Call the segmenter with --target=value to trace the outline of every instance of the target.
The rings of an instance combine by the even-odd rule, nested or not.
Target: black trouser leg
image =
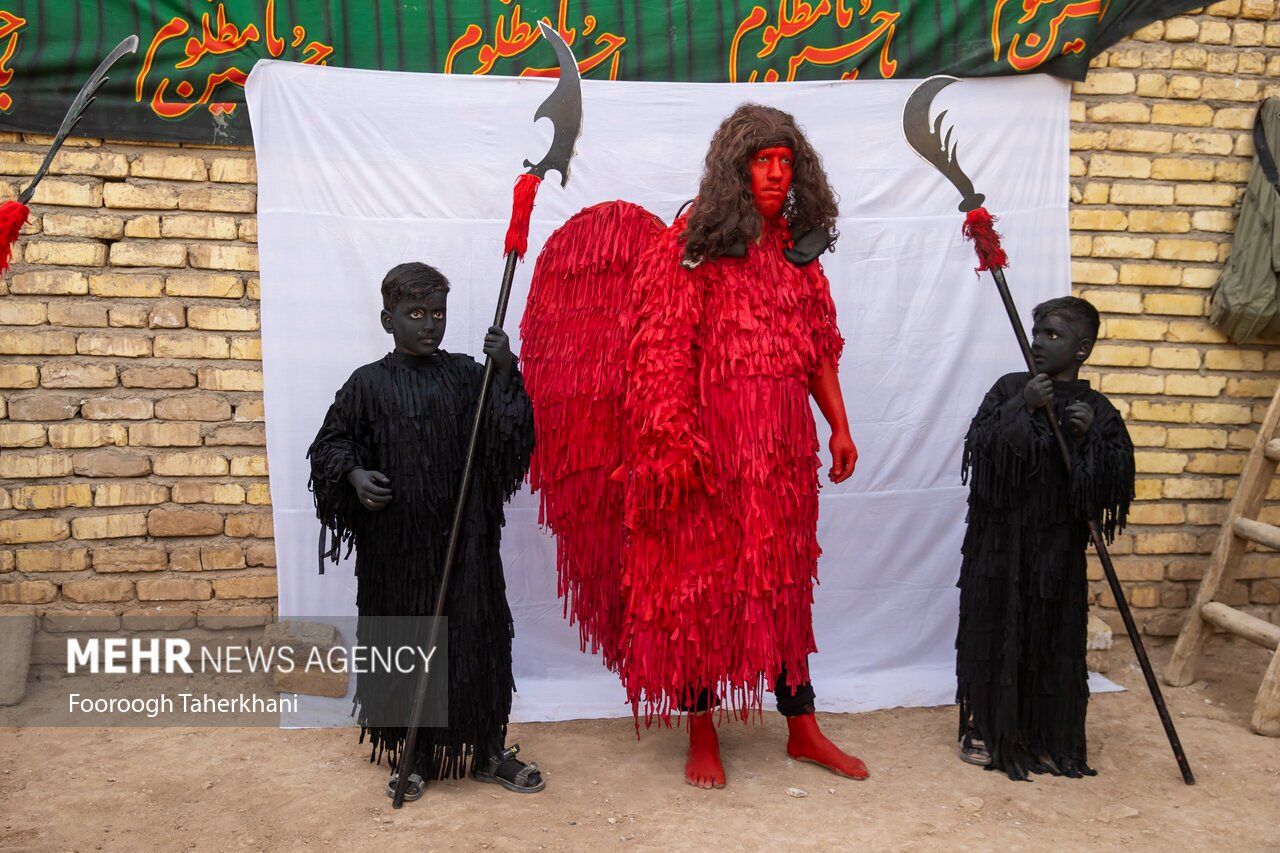
[[[787,686],[787,672],[784,666],[775,681],[774,691],[777,702],[777,709],[784,717],[793,717],[813,713],[814,709],[815,694],[811,681],[807,681],[793,688]]]

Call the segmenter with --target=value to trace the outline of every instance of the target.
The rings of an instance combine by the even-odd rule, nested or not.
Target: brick
[[[228,570],[245,568],[246,564],[243,551],[239,545],[229,545],[225,546],[205,547],[200,549],[199,556],[201,566],[204,571]]]
[[[245,218],[240,221],[238,228],[238,233],[239,239],[245,242],[256,243],[258,234],[256,218]]]
[[[135,477],[147,475],[151,470],[150,460],[145,456],[115,449],[100,449],[74,454],[71,460],[75,475],[89,477]]]
[[[1246,350],[1211,350],[1205,353],[1205,366],[1211,370],[1250,371],[1260,371],[1264,369],[1264,358],[1262,352]]]
[[[127,547],[95,547],[92,552],[92,565],[95,572],[102,573],[156,571],[163,569],[168,565],[168,555],[164,549],[152,546],[131,546]]]
[[[220,599],[275,598],[277,594],[277,582],[276,575],[268,575],[221,578],[213,581],[214,594]]]
[[[61,362],[54,362],[41,367],[41,384],[46,388],[107,388],[116,386],[117,382],[116,366],[109,364],[80,364]]]
[[[0,354],[9,355],[46,355],[73,354],[75,350],[75,339],[73,334],[65,331],[11,331],[0,331]]]
[[[74,418],[79,409],[79,399],[62,395],[42,393],[9,398],[9,417],[13,420],[52,421]]]
[[[107,356],[130,358],[148,357],[152,354],[151,339],[143,336],[100,333],[87,333],[77,336],[77,352],[82,355]]]
[[[231,338],[230,359],[262,361],[262,346],[260,338],[235,337]]]
[[[115,242],[110,249],[110,263],[114,266],[137,267],[185,267],[188,251],[186,245],[179,243],[165,243],[150,241]]]
[[[157,304],[150,310],[148,325],[152,328],[182,328],[185,324],[185,310],[179,303],[173,302]]]
[[[1157,554],[1196,553],[1198,547],[1196,538],[1193,534],[1182,532],[1138,533],[1134,538],[1134,551],[1139,554]]]
[[[198,369],[199,387],[209,390],[234,391],[262,391],[262,374],[260,370],[211,368],[203,367]]]
[[[1208,181],[1213,179],[1214,170],[1212,161],[1168,158],[1158,158],[1152,162],[1151,178],[1156,180],[1193,181]],[[1176,187],[1174,197],[1176,198]]]
[[[1150,447],[1165,447],[1168,432],[1165,427],[1131,423],[1127,428],[1130,436],[1135,446]]]
[[[244,401],[236,405],[234,420],[238,422],[253,421],[262,421],[265,419],[263,403],[261,398],[254,400],[250,400]]]
[[[58,595],[58,586],[52,582],[40,580],[34,581],[17,581],[0,584],[0,604],[38,604],[52,602]]]
[[[265,431],[260,424],[250,426],[225,426],[214,429],[205,439],[205,446],[265,446]],[[232,460],[233,475],[236,469],[236,463],[244,456]]]
[[[1171,98],[1193,100],[1201,97],[1202,89],[1202,80],[1200,76],[1182,75],[1172,75],[1167,82],[1167,96]]]
[[[1116,95],[1133,93],[1136,89],[1136,79],[1133,74],[1126,72],[1096,72],[1090,72],[1084,81],[1075,83],[1073,90],[1076,94],[1087,95]]]
[[[188,251],[191,266],[202,269],[225,270],[245,270],[252,271],[258,269],[257,249],[253,247],[212,243],[190,244]]]
[[[1113,151],[1153,153],[1167,153],[1172,150],[1174,135],[1167,131],[1128,129],[1114,129],[1106,135],[1106,148]]]
[[[147,535],[147,517],[140,513],[124,513],[119,514],[79,517],[72,520],[71,526],[74,537],[81,540],[133,537]]]
[[[199,157],[158,152],[148,152],[140,155],[134,160],[131,166],[132,175],[136,177],[184,181],[205,181],[208,177],[208,171],[203,160]]]
[[[1187,423],[1191,421],[1192,413],[1191,405],[1187,403],[1175,403],[1144,401],[1133,401],[1130,411],[1130,416],[1137,420]]]
[[[274,567],[276,563],[274,544],[268,543],[266,544],[257,544],[249,545],[246,549],[246,560],[249,566],[265,566]]]
[[[156,402],[156,417],[165,420],[200,421],[221,421],[231,419],[231,404],[219,394],[196,393],[164,398]]]
[[[229,355],[229,344],[226,337],[215,335],[187,334],[157,334],[154,341],[156,356],[162,358],[221,359],[226,359]]]
[[[273,526],[272,517],[269,513],[261,512],[232,514],[226,517],[226,536],[234,537],[273,538]]]
[[[106,207],[122,209],[174,209],[178,207],[178,192],[171,186],[160,184],[146,184],[134,182],[109,183],[104,187],[103,200]]]
[[[121,384],[126,387],[153,388],[164,388],[171,389],[195,387],[197,383],[194,373],[186,368],[168,367],[169,368],[132,368],[122,371],[120,377]]]
[[[1191,227],[1190,216],[1184,211],[1157,211],[1141,210],[1130,213],[1128,217],[1128,229],[1132,232],[1159,233],[1181,233],[1189,231]]]
[[[1110,101],[1088,106],[1087,111],[1088,121],[1106,123],[1146,123],[1151,120],[1152,110],[1149,106],[1143,103],[1134,101]]]
[[[273,622],[275,617],[273,609],[269,606],[240,606],[214,612],[200,613],[198,617],[198,623],[201,628],[217,631],[262,626]]]
[[[1150,294],[1142,298],[1142,307],[1146,313],[1191,316],[1202,316],[1204,312],[1205,302],[1204,298],[1198,295],[1160,294]]]
[[[104,305],[93,303],[72,303],[54,302],[49,305],[49,323],[55,325],[78,327],[97,327],[106,326],[108,322],[108,308]]]
[[[257,194],[251,190],[223,188],[202,188],[183,189],[179,197],[179,208],[185,210],[251,213],[256,211]]]
[[[1071,278],[1074,283],[1083,284],[1115,284],[1118,279],[1118,272],[1113,264],[1074,260],[1071,264]]]
[[[1219,376],[1201,376],[1185,374],[1170,374],[1165,384],[1165,393],[1175,396],[1195,396],[1214,397],[1221,393],[1226,383],[1226,379]]]
[[[1102,230],[1111,231],[1124,230],[1127,226],[1127,218],[1125,212],[1114,210],[1078,209],[1070,211],[1070,227],[1074,230]]]
[[[1103,393],[1112,394],[1162,394],[1164,383],[1164,376],[1136,373],[1130,374],[1110,374],[1102,377],[1100,386]]]
[[[1172,449],[1200,449],[1204,448],[1221,449],[1226,448],[1226,431],[1200,428],[1173,428],[1168,431],[1167,446]]]
[[[143,420],[153,418],[153,404],[150,400],[135,398],[120,398],[98,397],[84,402],[81,408],[81,416],[90,420]]]
[[[1196,403],[1193,407],[1193,414],[1195,422],[1199,423],[1222,424],[1247,424],[1252,422],[1252,414],[1248,406],[1224,403]]]
[[[124,223],[124,236],[131,238],[155,239],[161,237],[160,224],[160,217],[153,214],[132,217]]]
[[[1257,101],[1261,93],[1260,85],[1257,81],[1226,78],[1204,78],[1201,96],[1206,99],[1227,100],[1249,102]]]
[[[1246,379],[1232,378],[1227,380],[1226,392],[1228,396],[1237,397],[1252,397],[1271,398],[1275,393],[1277,384],[1275,378],[1255,379]]]
[[[187,272],[171,274],[166,281],[165,292],[171,296],[181,296],[238,299],[243,297],[245,290],[243,282],[240,278],[234,275],[214,273]]]
[[[216,512],[192,510],[174,510],[154,509],[147,516],[148,530],[151,536],[158,537],[201,536],[217,535],[223,532],[224,520],[222,515]]]
[[[1240,15],[1245,18],[1269,21],[1273,19],[1276,12],[1275,0],[1244,0],[1241,6]]]
[[[1100,236],[1093,239],[1091,254],[1095,257],[1112,258],[1145,259],[1154,257],[1156,246],[1156,241],[1149,238],[1110,236]]]
[[[1151,106],[1151,123],[1174,125],[1182,127],[1193,126],[1209,126],[1213,119],[1214,111],[1210,106],[1201,104],[1158,103]],[[1201,49],[1199,53],[1204,54]]]
[[[118,578],[65,581],[62,585],[62,593],[64,598],[70,601],[80,603],[117,602],[132,600],[134,590],[134,581]]]
[[[48,316],[47,308],[44,303],[32,302],[2,301],[0,305],[0,325],[42,325],[46,323]]]
[[[159,605],[154,607],[129,610],[124,611],[121,615],[122,628],[127,631],[176,631],[195,627],[197,618],[195,610],[189,607]]]
[[[98,208],[103,205],[103,185],[101,181],[66,178],[45,177],[37,187],[30,202],[37,205],[68,206]]]
[[[11,364],[0,364],[0,388],[15,389],[25,389],[37,387],[39,383],[39,369],[33,365]]]
[[[1105,131],[1090,132],[1072,131],[1069,137],[1069,146],[1071,150],[1078,151],[1102,149],[1106,147],[1107,135]]]
[[[216,182],[226,182],[252,184],[256,184],[257,180],[256,165],[254,159],[247,157],[219,157],[212,160],[209,171],[209,180]]]
[[[206,600],[212,597],[212,585],[207,581],[198,579],[176,578],[156,578],[137,580],[137,598],[142,601],[163,600]]]
[[[66,174],[89,175],[100,177],[122,178],[128,176],[128,159],[122,154],[105,151],[84,151],[68,150],[64,148],[54,157],[49,170],[54,174]]]
[[[1109,196],[1111,202],[1115,204],[1128,205],[1171,205],[1174,200],[1174,194],[1173,187],[1147,184],[1126,184],[1118,183],[1111,185]]]
[[[47,443],[45,426],[39,424],[25,423],[0,423],[0,447],[7,448],[37,448],[42,447]]]
[[[236,240],[238,233],[237,223],[233,217],[224,215],[192,214],[177,214],[163,217],[161,221],[161,233],[163,237],[172,238],[223,240]]]
[[[1238,65],[1238,57],[1233,53],[1215,52],[1206,55],[1206,61],[1205,70],[1215,74],[1230,73],[1235,73]]]
[[[51,236],[63,236],[106,239],[120,239],[124,234],[123,221],[121,217],[97,214],[49,213],[42,216],[42,225],[44,233]]]
[[[1098,153],[1091,156],[1088,166],[1088,175],[1100,177],[1139,178],[1144,179],[1151,177],[1151,163],[1146,158]]]
[[[184,504],[197,503],[208,504],[241,505],[245,503],[246,492],[243,486],[232,483],[184,483],[173,484],[171,499],[176,503]],[[212,457],[223,461],[222,475],[226,473],[225,460],[221,457]]]
[[[1167,334],[1167,340],[1175,342],[1206,343],[1220,344],[1227,343],[1226,337],[1219,331],[1203,322],[1175,322],[1170,322]]]
[[[1199,25],[1194,19],[1186,17],[1176,17],[1165,21],[1164,40],[1171,42],[1177,42],[1194,41],[1198,35]]]
[[[1234,143],[1233,137],[1229,134],[1194,131],[1175,134],[1173,138],[1173,150],[1180,153],[1223,155],[1231,153]]]
[[[1104,322],[1105,331],[1104,336],[1111,339],[1124,339],[1136,341],[1149,340],[1155,341],[1162,340],[1168,329],[1168,324],[1163,321],[1130,319],[1107,318]]]
[[[1221,233],[1230,233],[1234,231],[1236,222],[1234,212],[1222,210],[1224,211],[1197,211],[1192,214],[1192,223],[1197,230]]]
[[[0,454],[0,478],[13,478],[17,479],[36,478],[44,479],[69,475],[72,471],[72,461],[65,454],[53,453],[21,454],[15,453]]]
[[[213,453],[193,452],[159,455],[153,461],[156,474],[162,476],[225,476],[229,470],[229,464],[226,458]]]
[[[127,442],[127,434],[124,426],[117,424],[89,423],[63,423],[49,426],[49,443],[55,448],[86,448],[108,446],[124,446]]]
[[[128,425],[129,444],[133,446],[167,447],[176,446],[199,446],[202,442],[199,424],[189,423],[147,423]]]
[[[146,328],[148,324],[149,311],[147,306],[142,304],[124,304],[111,306],[109,312],[109,322],[112,327],[141,328]]]
[[[0,520],[0,544],[20,544],[61,541],[67,539],[70,533],[67,520],[59,518],[37,518],[33,519],[19,518],[15,519]]]
[[[266,455],[253,455],[251,456],[239,456],[231,459],[231,472],[233,476],[247,477],[268,475],[268,464]]]
[[[1184,287],[1203,289],[1208,289],[1216,283],[1219,273],[1218,269],[1188,267],[1183,269],[1180,283]]]
[[[196,329],[230,331],[252,331],[258,329],[258,315],[255,309],[235,307],[219,307],[199,305],[194,305],[188,308],[187,315],[188,326]]]
[[[271,502],[269,483],[252,483],[248,488],[246,492],[247,503],[251,505],[270,506]]]
[[[108,297],[135,297],[150,298],[160,296],[164,282],[160,276],[147,274],[105,273],[91,276],[89,280],[89,291],[93,296]]]
[[[1089,290],[1081,292],[1081,296],[1092,303],[1100,312],[1113,313],[1141,313],[1143,306],[1143,299],[1139,293],[1109,289],[1107,290]]]
[[[169,495],[169,488],[160,484],[132,482],[133,483],[117,483],[97,485],[94,489],[94,506],[105,507],[151,505],[167,502]]]
[[[260,278],[256,277],[249,277],[246,283],[246,295],[249,299],[256,300],[261,300],[260,285]]]
[[[1089,359],[1090,364],[1110,366],[1144,367],[1149,365],[1151,352],[1148,348],[1142,347],[1099,344],[1094,349]]]
[[[18,571],[29,573],[75,572],[87,570],[89,566],[89,551],[84,548],[51,550],[25,548],[18,551],[16,563]]]

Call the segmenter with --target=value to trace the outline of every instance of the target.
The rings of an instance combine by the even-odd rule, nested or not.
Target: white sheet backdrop
[[[819,538],[824,549],[814,612],[819,651],[811,663],[821,710],[856,710],[953,702],[953,647],[965,490],[958,481],[961,438],[979,399],[995,378],[1021,364],[991,280],[975,277],[973,249],[961,239],[957,192],[904,144],[900,112],[915,80],[756,85],[584,82],[584,127],[567,187],[544,183],[534,213],[529,260],[519,268],[507,324],[513,339],[527,294],[533,256],[554,228],[583,206],[617,197],[639,203],[668,220],[695,192],[708,139],[720,120],[744,99],[775,105],[795,114],[822,156],[841,203],[839,250],[823,258],[847,343],[840,374],[861,461],[851,481],[822,490]],[[268,61],[257,64],[247,86],[257,157],[266,418],[282,619],[352,614],[355,586],[349,564],[317,576],[315,522],[304,453],[336,391],[354,367],[379,358],[391,346],[378,321],[380,277],[395,263],[421,259],[439,267],[453,282],[446,349],[476,353],[494,311],[511,186],[524,158],[539,159],[550,141],[550,124],[531,120],[553,81],[330,69]],[[1013,264],[1008,274],[1024,315],[1037,301],[1068,293],[1068,85],[1049,77],[963,81],[938,96],[959,141],[960,159],[997,214]],[[502,547],[515,623],[516,719],[552,720],[629,714],[615,677],[577,647],[577,632],[563,621],[555,591],[553,542],[536,524],[536,500],[526,492],[512,501]],[[351,705],[341,700],[309,700],[297,724],[344,718]]]

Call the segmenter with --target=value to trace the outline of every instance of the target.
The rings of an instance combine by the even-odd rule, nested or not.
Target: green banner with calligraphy
[[[577,55],[583,76],[592,79],[762,83],[794,80],[920,78],[936,73],[986,77],[1041,72],[1082,80],[1091,57],[1140,26],[1202,4],[1183,0],[776,0],[758,4],[742,0],[251,0],[0,0],[0,129],[52,133],[75,93],[98,62],[127,34],[139,35],[139,51],[119,64],[76,132],[81,135],[231,144],[251,142],[242,86],[257,59],[270,58],[322,65],[461,74],[534,75],[554,73],[555,59],[536,28],[540,18],[556,26]]]

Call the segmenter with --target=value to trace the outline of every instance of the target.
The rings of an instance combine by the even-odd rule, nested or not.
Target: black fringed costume
[[[1087,612],[1086,549],[1089,539],[1087,518],[1097,521],[1108,541],[1124,524],[1134,485],[1133,448],[1122,418],[1105,396],[1091,389],[1087,381],[1054,382],[1054,406],[1060,422],[1066,424],[1065,406],[1079,399],[1091,405],[1096,420],[1080,442],[1069,437],[1075,474],[1069,479],[1046,417],[1028,412],[1022,393],[1030,375],[1016,372],[1000,378],[986,395],[966,435],[963,470],[971,491],[960,579],[960,617],[956,648],[960,735],[983,739],[992,759],[990,769],[1002,769],[1013,779],[1026,778],[1027,771],[1093,775],[1086,762],[1085,721],[1088,697],[1085,657]],[[1056,769],[1037,759],[1051,758]]]
[[[383,623],[369,617],[431,614],[433,608],[482,375],[482,367],[468,356],[441,351],[428,357],[394,353],[356,370],[338,393],[309,452],[318,518],[322,521],[321,572],[325,557],[336,560],[342,542],[355,545],[359,644],[376,643]],[[448,636],[448,728],[422,728],[411,768],[426,780],[461,777],[468,772],[473,756],[502,751],[514,688],[511,667],[512,624],[499,552],[504,502],[515,492],[526,474],[534,441],[532,408],[519,373],[514,367],[508,377],[496,373],[480,443],[457,560],[451,578],[446,609]],[[389,707],[411,708],[415,675],[360,674],[355,695],[359,722],[372,743],[371,762],[387,752],[395,770],[407,728],[379,726]],[[388,475],[394,497],[382,510],[370,511],[361,505],[345,474],[356,466]]]

